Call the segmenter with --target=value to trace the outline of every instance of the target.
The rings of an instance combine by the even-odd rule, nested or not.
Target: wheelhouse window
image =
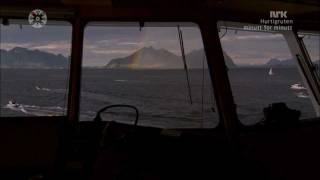
[[[0,101],[1,105],[0,110],[0,117],[6,117],[29,116],[61,116],[66,115],[67,99],[69,75],[69,66],[71,43],[71,37],[72,25],[66,22],[48,20],[47,24],[41,28],[35,28],[30,25],[27,20],[1,19],[1,22],[8,22],[0,24]]]
[[[239,28],[224,26],[223,23],[219,23],[219,32],[221,44],[225,55],[225,61],[228,68],[228,72],[239,119],[243,125],[252,125],[261,122],[265,119],[265,113],[268,107],[279,105],[284,103],[290,110],[296,110],[301,112],[300,119],[307,119],[319,116],[314,109],[316,108],[312,103],[311,98],[314,98],[307,84],[302,78],[302,74],[299,70],[297,61],[291,54],[286,41],[283,35],[279,33],[272,32],[244,31]]]
[[[145,126],[165,128],[214,128],[218,123],[218,117],[215,106],[215,102],[200,31],[197,25],[192,23],[146,23],[142,24],[136,23],[91,23],[85,28],[84,43],[84,50],[82,68],[81,103],[80,106],[80,120],[85,121],[93,120],[98,110],[108,105],[123,104],[136,107],[140,111],[140,116],[137,123],[141,126]],[[133,124],[134,118],[120,118],[122,123]],[[123,115],[126,113],[118,109],[118,115]],[[106,121],[113,121],[116,119],[110,118]]]
[[[302,40],[309,56],[312,63],[313,63],[314,69],[313,69],[315,74],[320,78],[320,34],[319,32],[313,33],[315,32],[299,32],[299,37],[303,39]]]

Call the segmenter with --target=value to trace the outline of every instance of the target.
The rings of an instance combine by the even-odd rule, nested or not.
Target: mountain
[[[155,49],[152,47],[145,47],[141,49],[126,57],[113,59],[106,65],[106,68],[127,69],[138,69],[136,68],[143,69],[162,69],[166,68],[175,69],[183,67],[181,58],[180,57],[166,50],[162,49]]]
[[[16,47],[8,51],[1,49],[0,50],[1,64],[1,68],[67,68],[69,63],[68,59],[62,55],[61,54],[57,55],[50,53],[37,50],[31,50],[26,48]]]
[[[155,49],[151,46],[152,47],[145,47],[124,58],[119,58],[113,59],[105,66],[106,68],[127,69],[138,69],[136,68],[143,69],[183,69],[183,62],[181,56],[178,56],[164,49]],[[204,51],[205,50],[202,49],[193,51],[186,55],[187,64],[189,69],[198,68],[202,68],[202,60],[204,57]],[[230,57],[225,54],[227,65],[230,65],[230,67],[235,67],[235,66]]]
[[[276,58],[271,58],[273,59],[270,59],[267,63],[262,66],[267,67],[292,67],[296,66],[296,61],[293,59],[288,59],[280,60]],[[312,62],[315,64],[319,64],[319,60],[315,61]]]
[[[264,63],[264,66],[269,67],[288,67],[295,66],[296,64],[296,62],[292,59],[290,59],[280,60],[276,58],[274,58],[270,59],[265,65]]]

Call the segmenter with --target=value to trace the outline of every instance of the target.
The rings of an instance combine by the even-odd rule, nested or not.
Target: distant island
[[[105,68],[112,69],[181,69],[184,67],[183,64],[182,57],[174,54],[167,50],[163,49],[156,49],[151,46],[142,48],[136,51],[130,55],[122,58],[117,58],[113,59],[105,65]],[[239,65],[235,64],[231,57],[224,52],[223,52],[226,65],[229,69],[250,67],[251,68],[268,68],[272,67],[279,68],[292,68],[296,67],[296,63],[294,59],[282,59],[272,58],[264,64],[254,65]],[[186,55],[186,59],[187,63],[189,69],[202,69],[202,61],[205,56],[203,48],[202,49],[192,51]],[[319,64],[319,60],[313,63]]]
[[[183,69],[183,64],[182,57],[175,54],[165,49],[156,49],[151,46],[139,49],[130,55],[125,57],[112,59],[105,65],[99,66],[94,68],[121,69]],[[20,47],[16,47],[10,50],[6,50],[0,49],[0,55],[1,59],[0,68],[18,68],[41,69],[63,69],[68,68],[70,62],[68,58],[60,54],[55,54],[38,50],[32,50]],[[272,58],[264,64],[260,65],[241,65],[235,64],[231,57],[230,57],[224,52],[223,52],[226,65],[229,69],[238,68],[244,68],[248,67],[253,68],[268,68],[272,67],[279,68],[290,68],[296,66],[296,62],[292,59],[282,59]],[[203,65],[202,63],[205,56],[203,48],[198,50],[194,50],[187,54],[186,57],[187,64],[189,69],[202,69]],[[313,63],[320,64],[319,59]],[[204,67],[207,67],[206,63]]]
[[[275,58],[271,58],[267,63],[260,65],[256,65],[256,67],[265,67],[272,68],[270,67],[277,68],[292,68],[297,67],[297,63],[296,60],[292,59],[282,59],[282,60]],[[318,61],[314,61],[313,63],[318,64],[320,63],[320,60],[316,60]],[[252,66],[253,65],[249,66],[252,67]]]
[[[60,54],[58,55],[42,51],[36,50],[32,50],[25,48],[20,47],[16,47],[12,49],[7,51],[7,50],[0,49],[1,64],[0,68],[22,68],[39,69],[68,68],[69,66],[69,62],[68,58]]]
[[[183,61],[181,56],[178,56],[165,49],[156,49],[152,47],[145,47],[140,49],[136,51],[132,54],[126,57],[113,59],[105,66],[105,68],[112,69],[183,69]],[[200,49],[201,50],[195,50],[187,54],[186,55],[186,61],[189,69],[199,69],[203,67],[202,61],[205,57],[204,50]],[[236,66],[230,57],[225,53],[224,54],[226,63],[229,68],[235,68]],[[207,66],[205,63],[205,67]]]

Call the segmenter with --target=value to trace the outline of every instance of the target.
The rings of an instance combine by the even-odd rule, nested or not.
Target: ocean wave
[[[35,86],[35,89],[39,91],[51,91],[51,89],[47,88],[42,88],[38,86]]]
[[[56,116],[63,115],[66,110],[66,109],[63,108],[59,106],[44,107],[33,105],[16,104],[8,103],[4,108],[10,109],[10,110],[24,113],[25,114],[37,116]]]
[[[119,79],[117,80],[113,80],[116,82],[126,82],[128,80]]]

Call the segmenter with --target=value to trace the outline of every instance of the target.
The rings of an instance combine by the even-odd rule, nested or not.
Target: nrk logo
[[[270,11],[270,18],[287,18],[287,11]]]
[[[248,26],[244,26],[245,31],[246,30],[273,31],[292,31],[293,20],[292,19],[288,19],[288,16],[287,11],[276,11],[272,10],[274,11],[270,11],[270,18],[266,19],[261,18],[260,21],[260,25]]]

